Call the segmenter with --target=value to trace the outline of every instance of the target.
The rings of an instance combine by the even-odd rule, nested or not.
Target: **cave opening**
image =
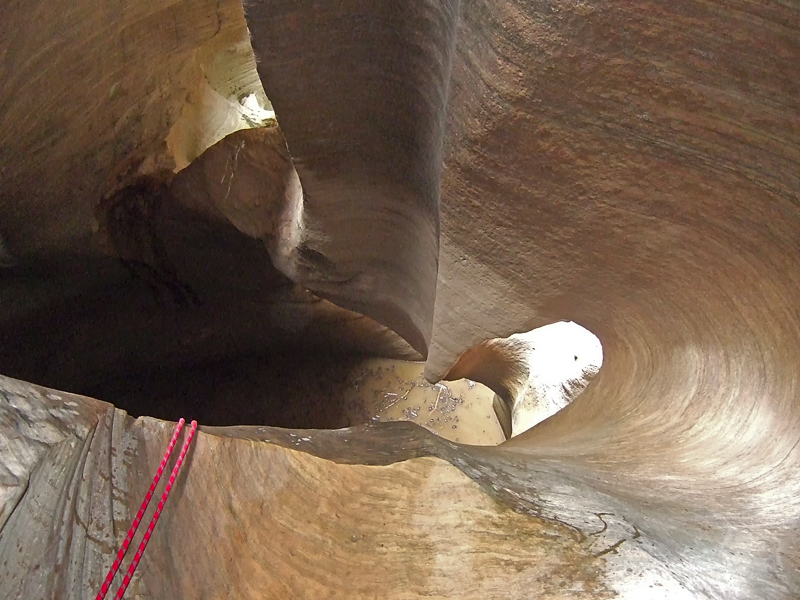
[[[565,351],[557,350],[557,334],[545,342],[540,331],[487,342],[497,356],[484,352],[485,343],[466,353],[479,364],[458,364],[442,382],[430,383],[424,375],[423,357],[398,334],[370,318],[324,299],[300,283],[304,277],[324,277],[337,266],[307,245],[303,189],[274,110],[262,87],[246,29],[214,41],[195,55],[197,75],[161,149],[118,172],[110,192],[93,202],[91,235],[80,240],[81,252],[59,249],[40,256],[15,256],[0,242],[0,370],[8,376],[110,402],[133,415],[175,420],[184,417],[209,425],[269,425],[288,428],[333,429],[383,421],[411,421],[455,442],[494,445],[534,425],[573,399],[596,370],[558,372]],[[519,417],[535,403],[537,418]],[[538,340],[538,353],[530,342]]]
[[[470,377],[485,384],[495,392],[493,403],[495,413],[507,439],[522,434],[562,410],[580,396],[600,370],[603,363],[603,349],[599,338],[586,328],[572,321],[559,321],[524,332],[487,340],[464,352],[444,379]]]
[[[184,416],[206,425],[264,425],[303,429],[334,429],[378,422],[412,421],[452,441],[491,445],[505,440],[492,410],[492,392],[478,383],[465,381],[433,384],[424,379],[422,358],[396,334],[371,319],[323,299],[290,280],[272,265],[267,245],[221,220],[213,221],[176,203],[169,186],[160,181],[146,181],[129,188],[106,207],[115,222],[110,256],[71,256],[54,261],[22,262],[4,270],[0,314],[0,368],[6,375],[52,388],[105,400],[135,416],[147,416],[174,421]],[[112,226],[101,220],[101,231]]]

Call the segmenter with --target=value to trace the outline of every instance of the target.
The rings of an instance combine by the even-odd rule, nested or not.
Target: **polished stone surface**
[[[282,356],[290,349],[426,360],[427,378],[439,381],[471,348],[558,321],[575,321],[601,339],[604,365],[582,395],[551,418],[497,447],[462,447],[409,424],[382,424],[330,432],[245,427],[201,430],[190,464],[135,584],[142,597],[576,597],[787,599],[800,597],[800,393],[797,357],[800,351],[800,11],[796,4],[694,1],[618,3],[511,0],[277,0],[248,2],[196,0],[68,3],[37,1],[0,6],[0,373],[73,392],[105,389],[165,366],[183,383],[206,364],[260,352]],[[153,419],[133,420],[109,405],[2,379],[0,596],[82,596],[99,582],[172,427]],[[485,356],[459,375],[508,391],[520,364]],[[274,109],[279,125],[254,130],[253,102]]]

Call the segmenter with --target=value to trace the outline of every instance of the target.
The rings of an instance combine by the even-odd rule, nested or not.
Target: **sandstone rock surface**
[[[322,358],[343,366],[355,356],[425,359],[428,379],[436,382],[461,362],[460,375],[509,391],[516,365],[481,355],[482,343],[559,321],[575,321],[601,340],[604,366],[582,395],[554,416],[495,448],[475,448],[444,441],[411,424],[380,424],[336,431],[258,427],[204,427],[132,589],[143,597],[646,598],[790,599],[800,596],[800,371],[800,7],[791,3],[652,1],[622,3],[510,0],[276,0],[251,2],[195,0],[67,3],[37,0],[0,5],[0,369],[0,428],[0,597],[84,597],[97,587],[170,434],[171,425],[153,418],[133,419],[110,404],[36,385],[112,400],[159,377],[186,384],[209,364],[228,365],[220,385],[243,390],[241,365]],[[211,410],[241,416],[255,399],[242,392],[240,406],[220,403]]]

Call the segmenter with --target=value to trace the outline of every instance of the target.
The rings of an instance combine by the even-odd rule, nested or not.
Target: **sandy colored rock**
[[[201,429],[128,593],[144,597],[185,596],[268,598],[371,597],[377,594],[391,598],[497,598],[530,594],[542,598],[613,598],[605,556],[610,545],[602,534],[586,535],[569,523],[537,512],[527,499],[500,476],[494,484],[478,473],[494,462],[406,423],[336,431],[291,431],[267,427]],[[4,597],[85,597],[98,588],[157,465],[172,431],[171,424],[147,418],[134,420],[105,403],[39,388],[3,378],[0,425],[5,436],[18,436],[17,450],[2,453],[6,465],[25,447],[40,447],[38,462],[24,474],[11,512],[0,525],[0,590]],[[397,448],[378,455],[359,444],[349,448],[350,437]],[[654,591],[681,592],[681,588],[668,574],[660,573]],[[651,558],[640,556],[627,567],[659,569]],[[19,420],[30,420],[31,428],[19,430]]]
[[[248,387],[244,357],[343,361],[350,354],[424,356],[429,380],[438,381],[471,347],[557,321],[574,321],[599,336],[604,365],[585,393],[556,415],[498,447],[466,448],[403,422],[332,431],[259,427],[204,428],[134,587],[142,597],[197,597],[201,580],[208,597],[524,597],[786,599],[800,597],[800,452],[797,357],[800,353],[800,15],[795,3],[598,2],[276,0],[242,4],[185,0],[166,4],[137,0],[114,11],[103,3],[6,2],[0,14],[0,372],[71,391],[130,392],[159,375],[187,387],[204,372],[231,394]],[[154,419],[133,420],[108,404],[2,379],[0,597],[85,597],[98,584],[172,428]],[[132,236],[103,247],[96,208],[167,171],[154,214],[138,192],[128,202]],[[272,102],[293,168],[275,138],[259,147],[256,133],[235,133]],[[509,389],[501,364],[461,375]],[[226,169],[247,137],[242,176]],[[153,403],[166,419],[188,405]],[[169,188],[183,177],[187,197]],[[263,235],[276,222],[277,240]]]

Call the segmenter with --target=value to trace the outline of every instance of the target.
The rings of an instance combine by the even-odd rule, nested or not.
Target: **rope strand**
[[[96,597],[96,600],[101,600],[105,597],[138,528],[155,490],[161,478],[169,458],[173,450],[179,435],[184,425],[185,421],[182,417],[175,427],[173,435],[154,478],[148,491],[132,524],[112,566],[109,571],[100,591]]]
[[[173,469],[168,482],[162,495],[156,510],[153,516],[130,566],[116,595],[114,600],[121,600],[131,580],[137,566],[149,541],[151,535],[157,522],[174,483],[197,428],[197,421],[191,421],[191,427],[187,438],[183,445],[180,455]]]

